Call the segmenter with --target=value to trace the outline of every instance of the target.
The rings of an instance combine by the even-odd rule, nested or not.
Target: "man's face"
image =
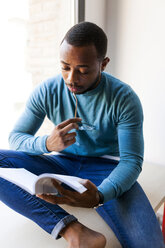
[[[60,51],[60,59],[62,74],[64,80],[67,86],[70,91],[76,94],[81,94],[93,89],[99,84],[101,71],[101,62],[97,57],[97,52],[95,47],[93,44],[91,45],[80,47],[76,47],[69,44],[65,41],[61,44]]]

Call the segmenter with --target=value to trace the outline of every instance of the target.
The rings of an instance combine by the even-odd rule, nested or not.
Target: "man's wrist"
[[[102,194],[103,193],[98,190],[98,194],[99,200],[98,204],[95,206],[94,207],[94,208],[98,208],[98,207],[103,205],[104,201],[104,195]]]

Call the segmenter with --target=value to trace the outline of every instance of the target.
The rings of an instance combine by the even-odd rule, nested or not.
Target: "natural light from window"
[[[32,88],[32,84],[31,75],[27,72],[25,67],[26,59],[26,51],[25,53],[27,38],[27,31],[26,27],[28,19],[28,0],[17,0],[13,1],[9,0],[6,0],[1,3],[0,14],[0,27],[1,31],[0,50],[0,64],[1,70],[0,93],[0,112],[1,116],[0,129],[1,129],[0,146],[2,148],[8,148],[8,134],[17,118],[19,113],[19,108],[24,102]]]
[[[24,0],[6,0],[1,3],[0,14],[0,28],[1,32],[0,47],[0,66],[1,70],[0,91],[0,113],[1,117],[0,126],[0,149],[8,149],[8,136],[14,125],[24,108],[27,98],[34,87],[43,80],[53,76],[58,72],[59,74],[58,59],[58,52],[61,39],[72,23],[71,19],[73,7],[72,6],[73,1],[71,0],[34,1]],[[49,133],[50,131],[47,125],[43,131]]]

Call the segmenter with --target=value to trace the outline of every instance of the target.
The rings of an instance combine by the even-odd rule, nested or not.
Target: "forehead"
[[[96,48],[95,48],[94,44],[92,44],[85,46],[77,47],[69,44],[65,41],[61,44],[60,49],[60,60],[65,62],[69,64],[74,62],[76,63],[83,64],[81,63],[89,64],[95,62],[93,61],[98,61]]]

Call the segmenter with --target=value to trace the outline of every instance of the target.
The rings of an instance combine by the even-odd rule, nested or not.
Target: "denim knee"
[[[12,168],[14,167],[12,162],[10,158],[11,157],[13,156],[11,156],[14,151],[6,150],[2,150],[1,148],[0,153],[0,167]]]

